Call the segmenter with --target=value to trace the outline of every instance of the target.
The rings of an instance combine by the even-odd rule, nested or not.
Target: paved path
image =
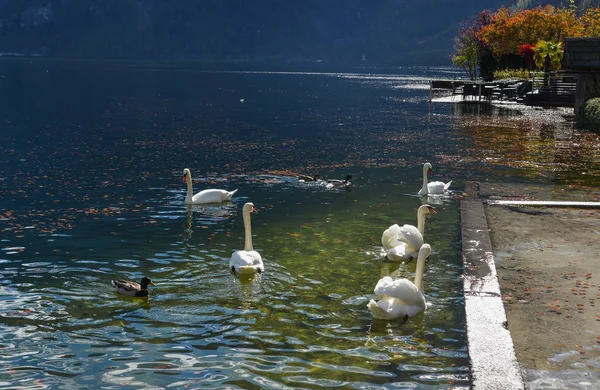
[[[535,188],[518,185],[479,183],[478,195],[482,202],[485,218],[489,227],[491,249],[500,285],[500,292],[519,367],[528,388],[573,389],[599,389],[600,383],[600,210],[596,208],[562,207],[540,207],[538,203],[530,206],[504,205],[487,201],[506,199],[513,201],[528,200],[541,201],[554,200],[551,188]],[[577,201],[593,201],[577,196]]]

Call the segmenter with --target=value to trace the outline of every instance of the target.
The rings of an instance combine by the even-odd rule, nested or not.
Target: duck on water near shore
[[[139,284],[135,282],[131,281],[123,280],[112,280],[112,284],[116,287],[116,291],[119,293],[127,296],[144,297],[149,295],[148,286],[150,285],[155,286],[156,284],[152,282],[150,278],[144,276]]]
[[[316,174],[313,176],[306,175],[302,174],[298,174],[297,177],[300,182],[315,182],[321,180],[320,175]]]
[[[344,180],[334,179],[325,179],[327,188],[349,188],[353,185],[352,184],[350,180],[352,180],[352,175],[347,175],[345,179]]]

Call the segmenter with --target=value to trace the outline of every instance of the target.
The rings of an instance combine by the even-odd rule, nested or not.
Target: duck
[[[425,214],[437,214],[434,208],[428,204],[424,204],[419,207],[417,211],[417,226],[406,224],[401,227],[397,224],[392,225],[383,232],[381,239],[382,245],[386,251],[386,256],[388,260],[394,262],[411,260],[417,256],[419,250],[424,242],[424,234]]]
[[[230,201],[233,196],[238,190],[229,191],[221,189],[206,189],[201,191],[194,195],[193,194],[191,174],[190,170],[188,168],[184,168],[183,173],[183,181],[187,183],[187,193],[184,202],[187,205],[215,203],[222,203],[228,201]]]
[[[423,183],[421,188],[418,193],[420,195],[439,195],[446,194],[449,190],[452,181],[445,183],[440,181],[436,181],[428,182],[427,174],[433,174],[432,165],[428,162],[426,162],[423,167]]]
[[[417,259],[417,265],[414,283],[409,280],[404,278],[395,280],[388,276],[381,278],[375,286],[374,293],[377,297],[378,301],[372,299],[368,302],[367,306],[375,319],[386,320],[392,320],[401,318],[405,321],[425,310],[427,305],[423,291],[422,285],[425,261],[429,256],[431,252],[431,248],[429,244],[424,244],[420,247]]]
[[[112,280],[112,284],[116,287],[116,291],[121,294],[128,296],[145,297],[149,295],[148,287],[149,285],[156,286],[149,277],[144,276],[139,284],[135,282],[131,281],[123,280]]]
[[[352,184],[350,180],[352,180],[352,175],[347,175],[345,179],[344,180],[334,179],[325,179],[326,183],[326,188],[348,188],[352,186]]]
[[[229,267],[234,274],[251,274],[262,273],[264,270],[264,266],[261,255],[256,251],[253,248],[251,229],[251,213],[258,213],[258,212],[253,203],[249,202],[244,205],[243,210],[242,209],[245,234],[245,242],[244,249],[235,251],[230,258]]]
[[[320,180],[320,176],[317,174],[316,174],[313,176],[312,176],[300,174],[296,176],[300,182],[315,182]]]

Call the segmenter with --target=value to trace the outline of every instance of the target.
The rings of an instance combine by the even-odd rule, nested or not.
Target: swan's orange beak
[[[183,182],[184,182],[188,181],[186,179],[186,175],[183,175]]]
[[[257,213],[258,213],[258,209],[254,207],[252,208],[252,212]]]
[[[434,214],[438,214],[437,213],[433,207],[430,207],[428,208],[430,213]]]
[[[429,175],[430,174],[433,175],[433,171],[430,167],[428,170]]]

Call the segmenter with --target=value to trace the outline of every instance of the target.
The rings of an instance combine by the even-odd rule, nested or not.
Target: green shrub
[[[503,69],[501,70],[497,70],[493,72],[493,80],[502,80],[523,79],[530,79],[530,71],[525,69]]]
[[[600,132],[600,98],[592,98],[587,101],[583,109],[583,114],[581,120],[583,128],[597,132]]]

